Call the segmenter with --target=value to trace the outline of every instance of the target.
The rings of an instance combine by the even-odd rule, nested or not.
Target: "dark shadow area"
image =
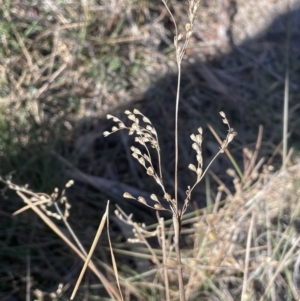
[[[224,140],[228,129],[222,123],[219,111],[224,111],[231,126],[239,133],[229,150],[243,172],[246,159],[243,147],[254,152],[258,133],[259,126],[263,125],[263,136],[258,158],[265,157],[264,165],[269,163],[279,169],[281,163],[281,155],[277,148],[282,140],[283,107],[285,83],[286,61],[288,56],[289,66],[289,147],[294,147],[294,156],[299,156],[300,143],[300,9],[285,15],[280,16],[263,32],[239,45],[229,44],[232,49],[227,55],[204,61],[195,53],[189,55],[183,64],[179,116],[180,153],[179,166],[180,188],[180,199],[184,200],[186,188],[194,183],[194,175],[188,168],[189,163],[196,163],[195,154],[190,137],[201,126],[204,130],[203,153],[205,167],[219,149],[219,145],[208,128],[209,123]],[[111,215],[116,203],[128,214],[132,213],[138,222],[154,223],[156,219],[154,212],[133,200],[124,200],[122,196],[126,190],[136,197],[143,195],[148,201],[151,193],[162,196],[161,191],[152,178],[147,176],[143,168],[132,158],[130,150],[133,140],[125,131],[103,138],[103,132],[112,128],[113,124],[110,120],[84,117],[79,124],[72,124],[70,135],[56,140],[56,133],[49,131],[48,125],[40,125],[39,133],[32,135],[31,149],[24,149],[21,144],[13,156],[23,163],[18,169],[13,165],[12,181],[23,185],[27,182],[31,189],[50,194],[56,186],[61,190],[69,179],[75,179],[75,185],[68,189],[69,202],[72,206],[69,220],[80,239],[89,247],[106,205],[106,200],[111,199]],[[6,284],[4,291],[13,291],[15,287],[22,287],[25,291],[26,257],[28,248],[32,256],[34,285],[46,291],[53,290],[58,280],[62,282],[73,281],[81,267],[79,259],[74,259],[70,251],[39,219],[33,212],[27,211],[12,219],[11,214],[22,206],[15,194],[3,187],[0,206],[0,240],[6,243],[0,254],[2,265],[0,272],[0,283],[2,277]],[[142,97],[135,99],[127,105],[120,107],[109,113],[116,115],[126,123],[124,111],[138,109],[151,120],[158,133],[162,157],[163,174],[166,187],[173,193],[174,179],[174,117],[177,74],[168,74],[157,79]],[[193,202],[188,210],[206,206],[207,195],[206,191],[210,191],[210,198],[214,200],[218,185],[212,177],[206,177],[193,194]],[[227,168],[234,168],[224,153],[214,162],[211,171],[233,191],[232,179],[226,174]],[[111,231],[112,241],[118,246],[127,239],[120,230],[121,226],[112,219]],[[26,300],[22,290],[18,291],[4,301]],[[39,148],[38,135],[49,135],[48,144]],[[106,251],[99,247],[96,252],[99,257],[107,259]],[[121,255],[116,260],[128,264]],[[107,246],[107,239],[103,238],[100,243]],[[10,263],[17,264],[18,268],[10,268]],[[54,120],[53,124],[60,122],[64,124],[64,120]],[[63,227],[62,221],[58,221],[58,226]],[[91,282],[98,282],[91,275]],[[56,259],[64,258],[61,262]],[[16,284],[19,280],[22,285]]]
[[[283,111],[286,63],[289,59],[289,147],[294,147],[295,153],[299,152],[300,122],[299,100],[300,50],[299,38],[300,12],[296,10],[275,20],[272,25],[258,36],[246,41],[240,45],[231,44],[233,50],[227,55],[210,60],[204,63],[196,57],[190,57],[188,61],[195,61],[191,64],[185,61],[182,76],[181,95],[179,115],[180,155],[179,161],[181,196],[182,200],[187,186],[194,184],[193,173],[187,170],[188,163],[195,163],[195,153],[191,147],[190,135],[196,132],[200,125],[204,130],[203,153],[206,167],[219,148],[219,144],[209,131],[207,124],[211,125],[221,138],[225,138],[227,129],[222,123],[219,112],[224,111],[232,127],[237,131],[238,135],[230,147],[230,151],[243,172],[245,166],[243,148],[254,151],[258,135],[259,125],[263,127],[262,145],[259,150],[259,158],[265,157],[265,164],[270,164],[277,168],[281,167],[281,156],[283,128]],[[166,174],[166,183],[172,192],[173,182],[174,158],[174,122],[177,74],[171,74],[161,78],[150,87],[143,97],[128,107],[120,109],[120,111],[138,109],[151,120],[158,133],[162,151],[163,167]],[[121,148],[105,168],[102,164],[103,172],[107,178],[118,181],[119,176],[126,173],[125,182],[133,186],[141,185],[142,190],[156,191],[154,180],[146,178],[142,184],[139,179],[144,178],[144,170],[131,158],[126,149],[130,147],[131,143],[127,142],[126,133],[118,133],[105,138],[98,137],[93,146],[96,161],[107,153],[111,154],[116,151],[116,145]],[[212,171],[229,186],[231,181],[226,173],[227,168],[234,168],[226,156],[222,154],[212,166]],[[199,207],[205,206],[205,181],[194,194]],[[112,130],[104,124],[114,125],[109,121],[101,121],[94,130],[95,134],[103,129]],[[125,114],[113,112],[125,122]],[[111,177],[109,170],[115,170],[116,177]]]

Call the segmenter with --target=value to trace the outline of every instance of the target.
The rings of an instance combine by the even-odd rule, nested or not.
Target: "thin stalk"
[[[163,264],[164,276],[165,290],[166,301],[170,301],[170,297],[169,284],[168,276],[167,259],[166,243],[165,236],[165,229],[164,218],[160,218],[159,220],[161,231],[161,239],[163,258]]]
[[[180,221],[178,217],[174,214],[173,213],[173,218],[174,234],[175,252],[176,250],[177,261],[178,281],[179,287],[180,301],[185,301],[185,295],[184,288],[182,271],[181,256],[180,248],[179,244],[180,228]]]
[[[206,203],[208,211],[208,213],[211,213],[212,207],[212,201],[210,189],[210,183],[209,176],[207,173],[205,176],[205,182],[206,198]]]
[[[287,139],[288,141],[288,120],[289,100],[289,51],[290,45],[291,27],[290,23],[291,24],[290,20],[288,20],[287,29],[286,53],[285,59],[286,63],[286,65],[285,84],[284,97],[284,102],[283,123],[283,156],[282,161],[283,159],[282,166],[283,170],[287,169],[286,168],[286,163],[288,144]]]
[[[178,147],[178,122],[179,100],[180,87],[181,75],[181,58],[185,48],[182,48],[182,52],[178,52],[178,43],[175,48],[176,54],[176,58],[178,69],[177,87],[176,96],[175,120],[175,182],[175,195],[174,195],[176,206],[176,212],[178,212]],[[178,30],[176,22],[173,15],[168,6],[166,0],[162,0],[163,3],[171,18],[175,28],[175,36],[177,39],[178,35]],[[173,211],[173,219],[175,214]]]
[[[181,69],[181,61],[179,57],[177,62],[178,66],[178,75],[177,88],[176,97],[175,120],[175,200],[176,210],[173,214],[174,235],[175,247],[176,254],[177,258],[178,283],[179,287],[180,301],[186,301],[185,296],[182,272],[181,255],[179,243],[180,231],[180,227],[181,213],[178,207],[178,155],[179,151],[178,134],[178,118],[180,94]]]
[[[175,196],[176,208],[178,212],[178,155],[179,151],[178,132],[178,120],[179,104],[179,100],[180,96],[179,95],[180,91],[181,71],[181,65],[179,61],[178,64],[178,75],[177,84],[176,99],[175,118]]]
[[[79,240],[74,232],[65,218],[56,202],[53,202],[53,204],[56,210],[60,216],[62,220],[72,237],[76,243],[78,247],[85,256],[87,257],[87,253],[86,251]]]
[[[242,297],[242,301],[246,300],[247,296],[246,294],[247,286],[248,274],[249,270],[250,254],[251,242],[252,234],[254,223],[254,219],[255,217],[253,212],[252,214],[249,229],[248,233],[246,249],[245,263],[243,281],[242,294],[241,299]]]
[[[288,102],[289,96],[289,73],[288,66],[286,70],[285,82],[284,101],[284,108],[283,127],[283,147],[282,166],[284,171],[286,168],[286,162],[288,145],[287,141],[288,133],[288,106],[289,100]]]
[[[193,2],[189,1],[190,6],[189,9],[189,15],[190,23],[186,24],[186,38],[183,46],[181,49],[178,45],[179,38],[177,25],[175,20],[167,4],[167,0],[162,0],[174,24],[175,28],[175,39],[174,41],[176,53],[176,58],[178,70],[177,85],[176,97],[175,114],[175,165],[174,180],[175,184],[174,191],[174,201],[171,205],[171,209],[173,214],[174,236],[175,248],[177,258],[178,278],[179,287],[180,301],[185,301],[185,297],[183,279],[182,273],[181,256],[179,241],[181,224],[182,213],[178,205],[178,163],[179,151],[178,132],[179,106],[180,94],[181,72],[181,64],[190,36],[192,32],[192,24],[194,20],[194,14],[196,13],[199,2]]]
[[[30,256],[29,250],[27,250],[26,263],[27,268],[25,269],[27,270],[26,273],[26,301],[30,301],[31,300],[30,297],[31,279],[30,281],[31,273],[31,267],[30,269],[31,265]]]

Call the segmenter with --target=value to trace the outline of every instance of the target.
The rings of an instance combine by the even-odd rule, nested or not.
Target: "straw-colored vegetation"
[[[200,300],[209,301],[300,300],[300,231],[299,92],[300,56],[299,47],[300,13],[294,0],[288,8],[284,1],[205,1],[189,0],[183,1],[145,0],[12,2],[0,0],[0,177],[2,193],[0,199],[0,300],[96,300]]]

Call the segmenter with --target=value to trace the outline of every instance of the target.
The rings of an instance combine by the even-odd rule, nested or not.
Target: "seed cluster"
[[[107,118],[112,120],[117,123],[117,126],[113,126],[111,132],[107,131],[104,132],[104,136],[107,136],[119,130],[126,129],[129,131],[129,135],[136,134],[135,142],[139,144],[144,148],[144,153],[138,148],[134,146],[131,146],[132,155],[144,168],[146,172],[149,176],[153,177],[156,182],[161,188],[164,194],[164,198],[169,202],[174,203],[175,201],[171,199],[170,195],[166,191],[163,181],[160,150],[157,133],[150,120],[145,116],[138,110],[134,108],[133,112],[126,110],[125,113],[128,119],[132,122],[131,126],[126,126],[120,119],[116,117],[111,115],[107,115]],[[143,204],[151,208],[158,210],[170,210],[163,207],[160,202],[157,196],[153,194],[149,197],[155,202],[154,206],[148,205],[144,197],[140,196],[136,198],[126,191],[123,196],[126,198],[134,199]],[[158,170],[154,167],[149,149],[149,146],[156,150],[156,154],[158,159]],[[145,125],[141,125],[143,121]]]
[[[208,169],[215,159],[220,153],[224,153],[229,144],[237,134],[232,127],[231,128],[224,112],[222,111],[218,113],[221,115],[223,123],[228,126],[228,133],[225,139],[222,141],[221,146],[219,151],[212,160],[203,172],[202,142],[203,140],[203,132],[202,127],[198,128],[198,134],[192,134],[190,137],[193,142],[192,147],[196,152],[197,167],[193,164],[189,164],[188,168],[196,173],[196,181],[192,187],[188,186],[186,193],[187,196],[184,202],[184,206],[182,211],[184,212],[189,204],[191,197],[191,193],[198,183],[202,180]]]
[[[180,46],[179,43],[182,39],[183,35],[180,33],[178,33],[177,26],[175,20],[173,20],[175,26],[176,34],[174,37],[174,44],[176,51],[176,57],[178,65],[180,65],[186,49],[189,42],[189,40],[193,33],[193,26],[198,8],[200,3],[200,0],[189,0],[189,9],[188,13],[189,23],[185,23],[185,39],[184,41]],[[172,15],[167,5],[167,1],[166,0],[162,0],[162,1],[172,17]]]
[[[192,146],[196,153],[197,167],[193,163],[189,164],[189,169],[196,173],[196,180],[193,186],[188,186],[186,193],[186,198],[182,210],[179,210],[175,199],[168,193],[166,191],[163,181],[160,150],[157,132],[149,119],[138,110],[134,108],[133,112],[126,110],[125,113],[128,119],[132,122],[130,126],[127,126],[118,118],[109,114],[107,118],[113,120],[117,125],[112,127],[111,131],[105,131],[104,134],[105,137],[120,130],[126,129],[129,131],[129,135],[135,135],[135,142],[142,146],[143,152],[139,147],[131,146],[132,155],[144,168],[147,174],[152,177],[161,188],[163,192],[163,198],[169,203],[170,209],[163,207],[157,196],[155,194],[151,194],[150,198],[156,203],[153,206],[148,204],[145,198],[141,196],[135,197],[126,191],[123,196],[129,199],[133,199],[155,210],[166,210],[171,212],[180,218],[181,218],[188,206],[191,198],[191,194],[196,185],[201,181],[212,162],[219,154],[224,152],[229,144],[237,133],[231,128],[224,112],[220,112],[223,123],[228,126],[228,133],[226,137],[222,142],[219,151],[203,172],[202,144],[203,138],[203,132],[202,127],[198,128],[198,133],[190,136],[191,140],[193,141]],[[158,159],[158,168],[154,167],[149,149],[149,147],[156,150],[156,154]]]

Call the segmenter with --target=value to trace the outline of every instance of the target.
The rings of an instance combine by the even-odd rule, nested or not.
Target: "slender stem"
[[[291,31],[291,23],[288,19],[287,34],[286,49],[285,54],[286,52],[285,58],[286,64],[285,85],[284,96],[284,100],[283,121],[283,152],[282,161],[283,159],[282,167],[285,171],[286,167],[286,163],[288,144],[288,140],[287,142],[288,136],[288,125],[289,97],[289,58]],[[290,7],[287,8],[290,9]]]
[[[78,247],[85,256],[87,257],[87,253],[86,251],[79,240],[74,232],[66,219],[62,213],[59,207],[56,202],[53,202],[53,204],[56,210],[60,216],[62,220],[72,237],[76,243]]]
[[[177,261],[178,281],[179,287],[180,301],[185,301],[185,293],[184,288],[182,271],[181,256],[180,248],[179,243],[180,230],[179,217],[174,214],[173,213],[173,218],[174,234],[175,252],[176,250]]]
[[[178,36],[178,31],[176,22],[173,15],[170,10],[167,4],[166,0],[162,0],[162,1],[165,6],[165,7],[167,10],[171,18],[175,28],[175,35]]]
[[[159,165],[158,163],[159,167],[159,175],[162,180],[162,173],[161,160],[160,153],[160,149],[157,150],[158,156]]]
[[[176,208],[178,212],[178,155],[179,151],[178,134],[178,117],[180,93],[181,70],[181,62],[182,61],[178,60],[178,76],[177,83],[176,100],[175,119],[175,196]]]
[[[161,239],[163,258],[164,276],[165,289],[166,297],[166,301],[170,301],[169,281],[168,278],[167,259],[166,243],[165,238],[165,229],[164,218],[160,218],[159,221],[160,226],[161,230]]]
[[[178,66],[178,74],[177,85],[176,100],[175,121],[175,197],[174,195],[176,206],[176,212],[178,212],[178,122],[179,100],[180,87],[181,73],[181,61],[185,48],[182,48],[182,52],[178,51],[178,44],[176,44],[175,47],[177,64]],[[162,0],[162,1],[170,16],[174,25],[175,29],[175,36],[177,39],[178,35],[178,30],[176,22],[173,15],[170,10],[167,4],[167,0]],[[174,211],[173,213],[173,219],[174,217]]]
[[[243,284],[242,289],[242,293],[241,297],[242,301],[246,300],[246,296],[247,284],[249,268],[250,252],[251,245],[252,233],[254,225],[255,219],[255,215],[252,211],[252,214],[249,228],[248,233],[246,248],[245,265],[244,269]]]

